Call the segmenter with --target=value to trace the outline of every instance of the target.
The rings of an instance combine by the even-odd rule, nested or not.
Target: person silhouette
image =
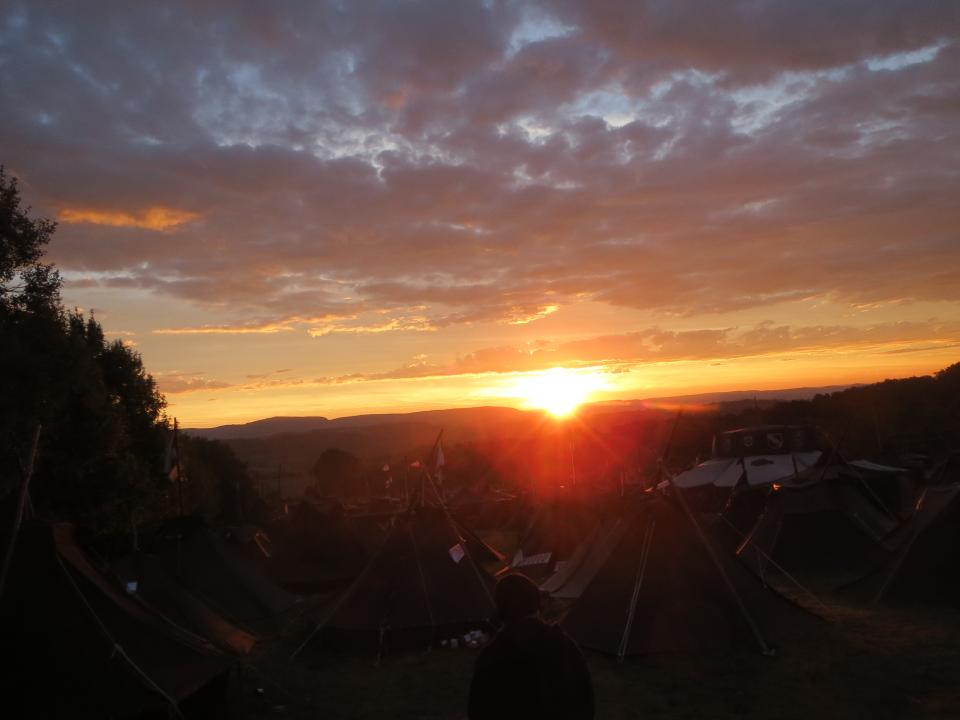
[[[540,618],[540,594],[536,585],[523,574],[511,574],[498,581],[495,592],[495,602],[503,627],[477,658],[470,688],[468,711],[469,720],[548,720],[591,720],[594,716],[594,699],[592,683],[586,661],[574,641],[556,625],[544,623]]]

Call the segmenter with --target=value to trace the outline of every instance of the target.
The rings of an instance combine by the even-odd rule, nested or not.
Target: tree
[[[18,184],[15,178],[8,178],[4,167],[0,164],[0,311],[9,311],[17,308],[37,311],[44,306],[57,311],[61,281],[59,274],[52,265],[42,263],[41,259],[56,227],[56,223],[45,219],[33,219],[28,216],[29,208],[22,209]]]
[[[164,401],[136,352],[117,341],[108,342],[97,319],[63,309],[60,298],[60,275],[53,266],[42,261],[56,226],[52,221],[31,218],[22,206],[17,182],[0,168],[0,348],[0,475],[0,493],[20,485],[25,452],[38,426],[42,429],[30,494],[37,513],[55,520],[68,520],[92,526],[97,531],[129,531],[132,519],[144,520],[167,511],[172,488],[162,472],[166,420],[162,415]]]
[[[336,448],[329,448],[323,451],[313,466],[312,473],[316,479],[316,490],[319,495],[330,495],[340,497],[348,497],[358,494],[360,490],[359,486],[362,475],[363,469],[361,460],[349,452]]]
[[[259,505],[247,467],[227,444],[217,440],[181,435],[180,440],[181,464],[186,478],[183,489],[186,512],[201,515],[208,521],[236,524],[254,519],[254,515],[259,515]]]

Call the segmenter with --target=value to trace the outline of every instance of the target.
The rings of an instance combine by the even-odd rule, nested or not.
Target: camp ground
[[[714,457],[656,481],[594,494],[571,493],[540,497],[506,497],[496,492],[447,497],[425,462],[417,479],[421,491],[399,502],[342,504],[313,498],[287,499],[270,519],[217,529],[195,516],[172,518],[151,529],[144,527],[133,550],[107,559],[83,544],[71,526],[45,523],[25,511],[3,597],[4,636],[27,658],[19,673],[8,676],[10,698],[55,716],[67,707],[60,695],[43,695],[40,677],[76,696],[69,706],[110,717],[150,717],[167,711],[197,718],[225,709],[241,718],[298,706],[328,678],[334,678],[333,697],[369,675],[408,689],[421,681],[393,675],[410,663],[432,668],[430,674],[469,672],[470,659],[498,630],[494,596],[497,579],[509,573],[523,573],[539,584],[545,614],[582,647],[601,682],[631,673],[644,662],[675,668],[677,663],[762,663],[763,672],[838,641],[851,608],[956,608],[960,489],[950,472],[930,472],[921,478],[879,461],[851,460],[821,444],[817,431],[804,426],[764,426],[725,431],[713,440]],[[9,498],[1,510],[11,531],[16,498]],[[917,492],[909,512],[895,502]]]

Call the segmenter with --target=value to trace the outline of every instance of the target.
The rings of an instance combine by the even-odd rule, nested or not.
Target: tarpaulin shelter
[[[818,464],[824,457],[813,428],[801,425],[774,425],[738,429],[722,433],[714,437],[714,453],[710,459],[672,478],[673,487],[685,490],[710,486],[730,489],[742,483],[751,486],[765,486],[786,481],[796,477]]]
[[[925,487],[917,504],[915,515],[906,530],[907,536],[897,551],[877,569],[860,580],[844,588],[845,594],[870,602],[891,605],[932,604],[947,604],[960,607],[960,483]]]
[[[176,707],[186,716],[211,717],[222,705],[230,659],[198,636],[173,623],[136,598],[127,596],[114,581],[99,570],[75,543],[71,526],[30,523],[19,530],[0,606],[0,644],[9,660],[1,676],[3,708],[8,717],[166,717]],[[5,547],[12,539],[8,532],[0,542]]]
[[[815,618],[766,587],[733,558],[716,547],[709,534],[679,497],[653,497],[640,501],[626,520],[628,527],[617,545],[561,624],[581,646],[622,657],[639,654],[714,650],[741,647],[768,651],[773,644],[810,627]]]
[[[434,642],[467,629],[478,629],[485,625],[494,613],[493,578],[479,566],[449,515],[443,508],[421,506],[395,517],[393,526],[379,551],[373,556],[363,572],[332,608],[319,617],[315,630],[301,648],[320,636],[353,644],[430,645]]]

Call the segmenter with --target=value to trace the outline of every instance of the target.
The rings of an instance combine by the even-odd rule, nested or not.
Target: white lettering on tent
[[[465,552],[462,546],[458,543],[449,549],[448,552],[453,561],[458,564],[462,560],[465,555]]]

